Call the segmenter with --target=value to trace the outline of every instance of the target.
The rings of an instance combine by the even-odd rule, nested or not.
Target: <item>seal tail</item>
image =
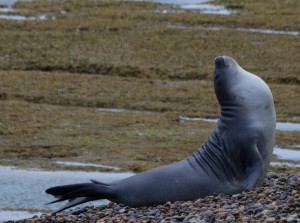
[[[63,201],[68,200],[69,202],[61,208],[53,213],[54,214],[64,210],[71,207],[87,202],[100,199],[108,199],[112,197],[112,195],[110,185],[93,180],[91,180],[92,183],[73,184],[60,186],[49,188],[45,191],[48,194],[52,195],[58,199],[46,204],[50,204]]]

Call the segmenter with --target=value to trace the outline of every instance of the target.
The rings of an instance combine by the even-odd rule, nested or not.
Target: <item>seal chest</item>
[[[59,186],[47,189],[46,192],[59,198],[56,202],[70,200],[67,204],[58,211],[92,200],[104,199],[134,207],[162,204],[169,201],[191,200],[217,193],[233,194],[259,185],[265,177],[270,161],[275,141],[275,130],[276,118],[272,94],[265,82],[257,76],[246,71],[233,59],[228,56],[220,56],[215,59],[214,86],[216,96],[220,105],[220,117],[215,128],[209,137],[199,149],[182,161],[149,170],[128,178],[107,184],[96,181],[89,183]]]

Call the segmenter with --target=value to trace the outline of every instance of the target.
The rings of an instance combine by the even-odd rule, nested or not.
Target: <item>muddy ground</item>
[[[58,169],[75,169],[79,167],[70,167],[53,164],[52,160],[68,160],[97,163],[119,166],[124,170],[141,171],[180,160],[201,146],[212,130],[215,124],[206,122],[181,122],[178,116],[183,115],[217,118],[219,113],[219,107],[213,91],[212,81],[214,65],[214,58],[218,55],[231,55],[248,71],[255,73],[266,81],[273,92],[278,120],[300,122],[300,64],[300,53],[299,35],[281,35],[245,32],[239,31],[235,28],[252,28],[300,31],[299,4],[297,0],[283,1],[268,0],[260,2],[254,0],[244,1],[214,1],[239,11],[231,15],[212,15],[193,12],[163,14],[156,11],[169,8],[170,6],[152,3],[119,1],[40,0],[29,2],[19,2],[14,7],[19,10],[18,14],[29,16],[45,15],[47,20],[0,20],[0,163],[4,165]],[[277,132],[276,144],[282,147],[298,149],[294,146],[300,144],[300,132]],[[113,112],[97,110],[99,108],[116,108],[132,110],[125,112]],[[212,30],[208,27],[225,27],[222,29]]]

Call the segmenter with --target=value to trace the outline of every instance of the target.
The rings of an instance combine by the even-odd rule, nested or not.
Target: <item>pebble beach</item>
[[[102,223],[125,222],[132,223],[136,222],[147,223],[158,222],[162,223],[173,222],[260,222],[280,222],[295,223],[300,222],[300,172],[291,174],[269,172],[266,177],[265,182],[259,187],[238,194],[230,195],[214,195],[192,201],[181,202],[179,201],[173,203],[169,202],[165,204],[151,207],[131,208],[123,205],[112,203],[105,205],[96,207],[92,206],[87,206],[83,208],[75,208],[53,215],[49,214],[45,214],[28,219],[16,221],[8,221],[5,223],[63,223],[67,222],[86,223]]]

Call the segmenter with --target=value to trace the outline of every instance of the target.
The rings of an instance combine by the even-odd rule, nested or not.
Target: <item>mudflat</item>
[[[212,82],[215,56],[224,54],[232,56],[247,70],[258,75],[267,82],[273,93],[278,120],[283,121],[300,122],[300,75],[300,61],[299,35],[279,34],[240,31],[242,29],[262,29],[300,32],[299,7],[297,0],[285,1],[213,1],[238,12],[228,15],[203,14],[193,11],[187,11],[179,13],[159,13],[159,10],[169,9],[173,6],[147,2],[111,1],[76,1],[66,0],[54,1],[43,0],[19,2],[13,6],[16,11],[7,13],[37,18],[28,20],[0,20],[0,164],[51,169],[79,169],[94,170],[98,167],[80,167],[64,166],[51,162],[55,160],[66,160],[97,163],[118,166],[123,170],[141,171],[180,160],[198,148],[210,134],[215,124],[201,121],[193,122],[180,120],[180,115],[208,118],[218,118],[219,107],[214,94]],[[276,144],[285,148],[298,149],[300,132],[296,131],[289,132],[277,131]],[[284,170],[288,167],[275,167]],[[40,19],[39,15],[44,15],[44,19]]]

